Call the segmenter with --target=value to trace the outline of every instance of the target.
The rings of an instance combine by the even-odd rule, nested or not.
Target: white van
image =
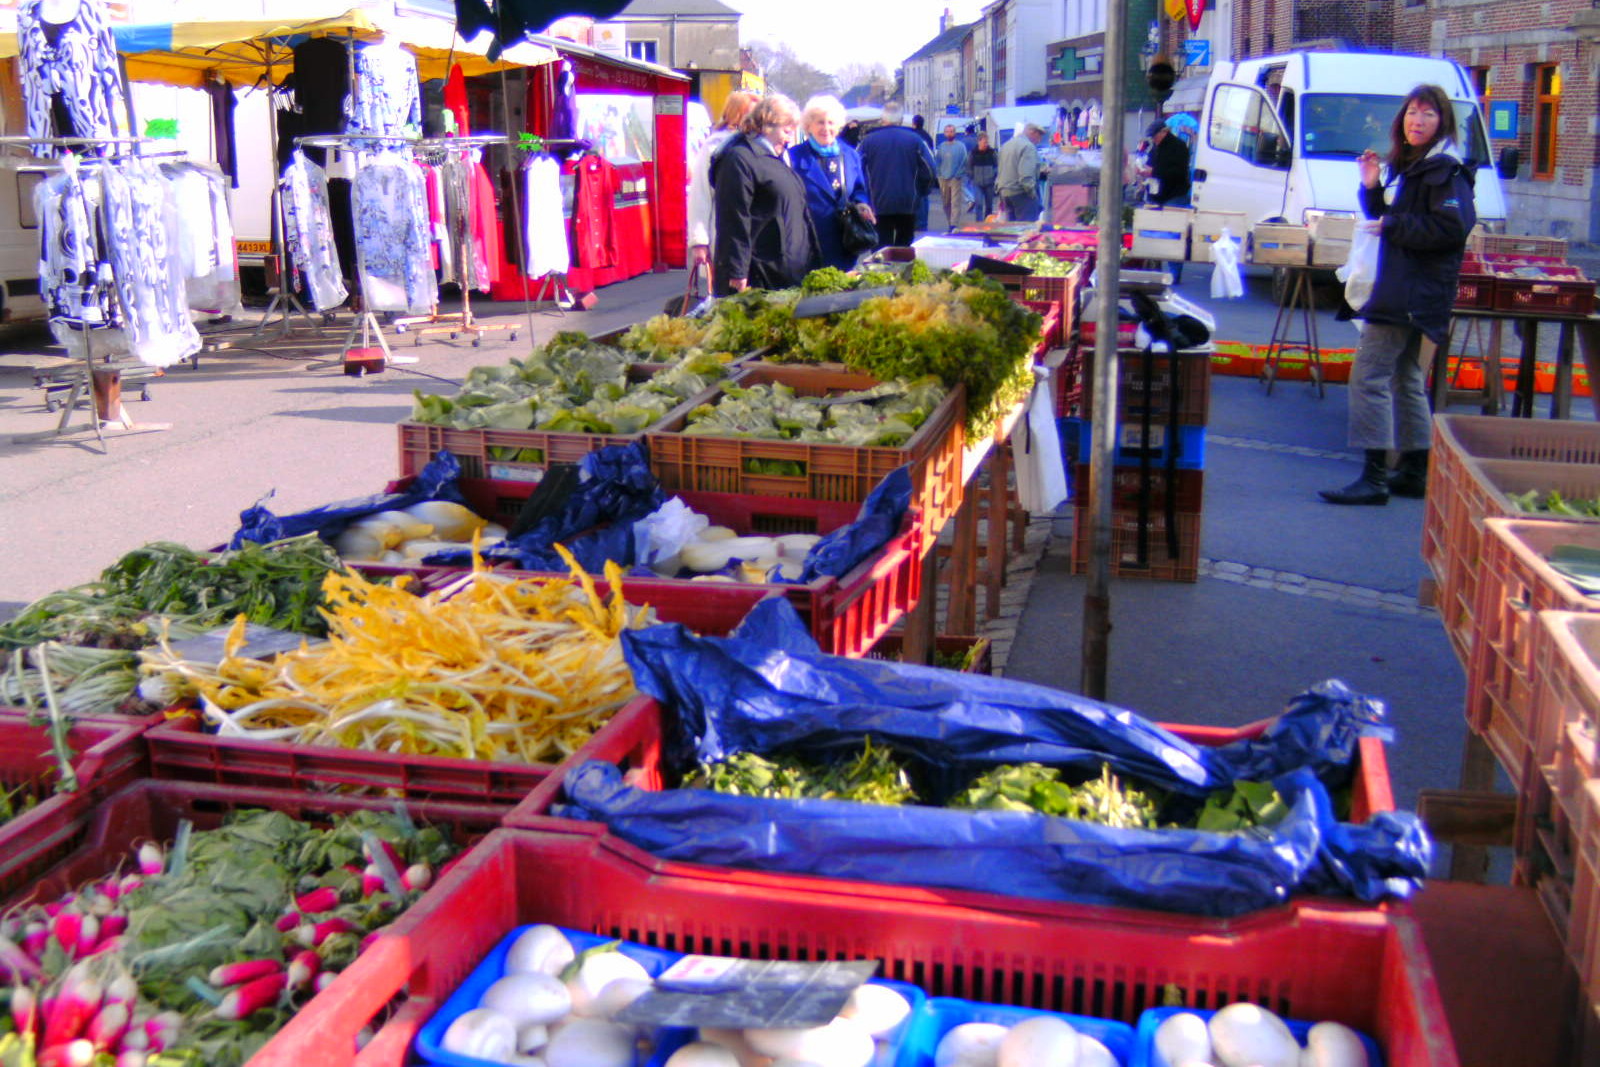
[[[1243,212],[1252,223],[1275,218],[1301,225],[1322,214],[1359,216],[1357,156],[1369,148],[1388,154],[1390,126],[1406,94],[1418,84],[1433,83],[1444,89],[1455,106],[1460,146],[1468,162],[1478,164],[1474,196],[1478,219],[1490,232],[1504,232],[1507,209],[1499,178],[1516,174],[1515,149],[1503,152],[1499,174],[1491,162],[1479,100],[1467,71],[1450,59],[1376,53],[1306,52],[1218,64],[1207,86],[1194,160],[1194,206],[1199,209]]]
[[[43,318],[45,308],[41,298],[38,268],[40,259],[39,232],[33,209],[33,190],[43,176],[39,171],[25,172],[19,169],[26,165],[40,163],[24,153],[0,148],[0,322],[20,321]]]

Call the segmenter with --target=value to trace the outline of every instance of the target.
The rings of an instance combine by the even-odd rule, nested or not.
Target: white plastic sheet
[[[1019,504],[1031,514],[1051,514],[1068,498],[1067,479],[1056,422],[1049,369],[1035,367],[1037,380],[1028,402],[1025,417],[1012,436]]]
[[[1218,299],[1243,298],[1244,290],[1239,264],[1239,242],[1225,226],[1211,248],[1213,267],[1211,279],[1211,297]]]
[[[1359,311],[1369,300],[1376,281],[1381,231],[1377,223],[1364,222],[1356,224],[1349,254],[1345,264],[1336,270],[1336,275],[1344,284],[1345,300],[1352,309]]]

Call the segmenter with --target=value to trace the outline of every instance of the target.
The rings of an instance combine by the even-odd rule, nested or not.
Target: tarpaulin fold
[[[402,510],[423,501],[443,500],[466,505],[457,483],[461,473],[459,462],[449,451],[441,451],[424,468],[403,492],[383,493],[326,505],[286,516],[275,515],[265,505],[271,493],[240,514],[240,526],[227,543],[230,551],[250,542],[264,544],[313,532],[330,544],[354,521],[387,510]]]
[[[1358,738],[1377,729],[1383,706],[1332,680],[1298,695],[1262,737],[1216,748],[1195,745],[1129,710],[1026,683],[877,660],[852,660],[820,654],[794,633],[799,621],[785,601],[768,601],[730,638],[698,638],[671,624],[624,634],[624,651],[640,688],[669,706],[679,735],[663,738],[668,765],[677,770],[739,752],[792,752],[812,758],[858,749],[867,737],[903,756],[929,803],[937,803],[995,764],[1035,761],[1091,774],[1107,763],[1117,776],[1167,793],[1180,809],[1236,781],[1271,780],[1291,810],[1278,825],[1228,834],[1181,829],[1125,830],[1032,813],[741,797],[692,788],[653,792],[626,786],[615,766],[590,762],[569,777],[563,814],[606,823],[619,836],[664,858],[748,868],[1225,916],[1274,906],[1294,892],[1336,893],[1370,900],[1409,894],[1426,874],[1432,846],[1414,814],[1384,812],[1358,827],[1338,823],[1330,790],[1347,782]]]

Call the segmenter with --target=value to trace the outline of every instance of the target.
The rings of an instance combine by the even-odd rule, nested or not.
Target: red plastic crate
[[[934,637],[935,667],[958,661],[965,664],[959,669],[967,674],[992,674],[992,646],[989,638],[977,636],[940,634]],[[897,631],[885,635],[866,652],[865,658],[898,661],[902,658],[904,635]]]
[[[1600,524],[1491,518],[1483,522],[1482,561],[1476,581],[1475,634],[1467,675],[1467,713],[1469,725],[1484,737],[1514,782],[1523,782],[1550,753],[1536,745],[1536,695],[1541,632],[1537,617],[1544,611],[1600,612],[1600,599],[1586,597],[1547,562],[1548,554],[1560,544],[1600,549]]]
[[[77,796],[0,854],[0,901],[9,904],[28,899],[48,900],[129,863],[134,849],[144,840],[170,840],[183,819],[204,830],[217,827],[226,813],[250,807],[285,812],[304,822],[325,823],[332,814],[395,806],[393,798],[314,795],[294,791],[144,779],[135,781],[103,797]],[[406,810],[416,822],[453,827],[464,844],[497,828],[504,810],[486,805],[432,801],[407,801]]]
[[[755,893],[717,878],[662,872],[593,835],[501,830],[490,836],[370,947],[312,1012],[302,1012],[252,1061],[258,1067],[348,1064],[399,1067],[419,1027],[505,932],[522,923],[546,922],[678,951],[783,959],[878,959],[879,976],[912,983],[929,993],[1133,1021],[1145,1007],[1159,1005],[1170,986],[1183,990],[1192,1006],[1204,1008],[1250,998],[1288,1017],[1338,1020],[1372,1035],[1382,1044],[1388,1067],[1454,1067],[1459,1063],[1419,929],[1407,908],[1353,910],[1304,902],[1238,920],[1206,921],[1109,909],[1046,905],[995,910],[933,892],[914,899],[786,883]],[[356,1034],[402,990],[411,998],[358,1055],[352,1055]]]
[[[1035,359],[1042,359],[1048,351],[1063,344],[1064,332],[1062,328],[1063,315],[1060,303],[1054,300],[1024,298],[1017,301],[1041,315],[1040,341],[1035,350]]]
[[[1567,254],[1567,241],[1561,238],[1500,234],[1482,234],[1468,240],[1471,250],[1483,256],[1505,256],[1536,257],[1541,261],[1555,263],[1565,262]]]
[[[733,595],[731,608],[710,621],[702,619],[701,633],[725,633],[764,595],[781,595],[789,598],[824,651],[840,655],[858,655],[916,605],[920,596],[924,539],[928,536],[915,507],[906,516],[901,529],[874,555],[840,578],[823,578],[801,585],[790,583],[741,583],[742,591]],[[709,518],[713,524],[727,526],[742,534],[828,533],[856,520],[860,504],[805,499],[687,491],[676,494],[686,505]],[[509,525],[534,487],[531,483],[464,480],[459,483],[469,503],[480,514]],[[691,605],[714,584],[683,579],[629,577],[626,583],[630,599],[641,604]],[[503,574],[522,577],[531,573],[502,567]],[[388,491],[398,491],[408,483],[405,479],[391,484]],[[719,589],[710,596],[729,597]]]
[[[1178,469],[1169,476],[1163,466],[1152,467],[1150,483],[1150,507],[1154,510],[1162,510],[1169,495],[1176,497],[1175,508],[1180,513],[1199,513],[1203,507],[1205,471]],[[1136,509],[1141,477],[1140,469],[1135,466],[1117,466],[1112,469],[1113,512],[1132,512]],[[1091,470],[1088,464],[1072,464],[1070,486],[1076,499],[1086,506]]]
[[[1454,306],[1460,308],[1492,308],[1494,304],[1494,278],[1488,271],[1483,260],[1469,251],[1464,256],[1458,279],[1456,296]]]
[[[1588,315],[1595,307],[1595,283],[1586,277],[1580,267],[1557,264],[1541,264],[1542,277],[1532,278],[1520,276],[1514,266],[1493,264],[1489,267],[1494,273],[1494,307],[1498,309],[1525,312],[1538,312],[1549,315],[1579,317]]]
[[[1152,504],[1149,514],[1146,559],[1142,565],[1138,558],[1139,519],[1137,509],[1114,508],[1112,512],[1112,550],[1110,556],[1110,572],[1118,577],[1188,582],[1198,581],[1202,516],[1199,511],[1177,512],[1175,518],[1178,531],[1178,554],[1170,555],[1166,532],[1167,520],[1162,508]],[[1090,551],[1091,525],[1084,496],[1074,509],[1073,540],[1070,564],[1073,575],[1086,573]]]
[[[678,434],[687,420],[686,414],[663,422],[647,434],[652,469],[666,491],[674,493],[688,490],[772,497],[793,497],[859,503],[893,470],[909,463],[913,487],[912,504],[921,509],[929,531],[938,531],[960,506],[964,487],[962,461],[965,444],[965,390],[958,384],[904,446],[861,448],[843,445]],[[741,386],[780,382],[794,388],[797,394],[815,396],[870,387],[878,382],[868,375],[803,365],[752,364],[736,380]],[[768,474],[747,469],[758,461],[782,461],[799,464],[802,474]]]
[[[1470,668],[1476,632],[1477,589],[1484,569],[1483,520],[1498,517],[1538,519],[1542,515],[1520,511],[1510,497],[1533,490],[1542,494],[1553,489],[1569,500],[1600,497],[1600,465],[1485,459],[1474,459],[1457,468],[1450,486],[1451,498],[1438,561],[1443,571],[1438,604],[1445,630],[1462,664]],[[1430,500],[1439,490],[1430,485],[1428,492]],[[1425,513],[1425,540],[1431,515]],[[1573,523],[1599,520],[1562,519]],[[1530,422],[1506,418],[1505,422]]]
[[[1509,419],[1491,416],[1443,414],[1435,416],[1424,520],[1422,554],[1438,582],[1441,606],[1447,601],[1448,574],[1445,559],[1450,543],[1449,531],[1471,477],[1465,469],[1469,462],[1479,459],[1511,459],[1557,463],[1600,464],[1600,425],[1562,420]]]
[[[30,724],[27,711],[0,708],[0,789],[14,794],[14,803],[32,799],[35,806],[0,824],[0,899],[4,898],[14,868],[25,876],[35,872],[29,858],[35,850],[31,842],[51,836],[51,830],[69,811],[92,804],[95,799],[135,781],[147,771],[146,749],[142,737],[145,725],[136,719],[123,724],[101,720],[77,720],[68,731],[67,743],[75,754],[72,763],[80,785],[73,793],[56,793],[57,765],[51,754],[46,726]]]

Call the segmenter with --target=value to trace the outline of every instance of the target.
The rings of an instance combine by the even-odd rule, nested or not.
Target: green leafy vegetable
[[[1154,829],[1158,827],[1156,803],[1145,793],[1122,784],[1110,771],[1109,765],[1103,765],[1100,776],[1076,787],[1060,781],[1060,769],[1030,762],[999,766],[979,775],[967,789],[950,803],[950,807],[1035,812],[1122,828]]]
[[[738,753],[718,763],[703,763],[682,783],[689,788],[705,788],[736,795],[796,799],[835,799],[887,805],[911,804],[917,799],[906,771],[887,747],[874,746],[869,736],[858,754],[840,761],[818,762],[787,755],[768,758],[750,752]]]

